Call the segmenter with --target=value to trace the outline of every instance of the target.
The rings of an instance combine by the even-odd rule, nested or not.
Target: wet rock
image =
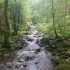
[[[37,44],[41,47],[46,46],[46,44]]]
[[[25,61],[29,61],[29,56],[27,56],[26,58],[25,56]]]
[[[8,68],[13,68],[10,66],[8,66]]]
[[[20,65],[16,65],[15,68],[20,68],[22,66]]]
[[[27,68],[27,65],[23,65],[24,68]]]
[[[31,43],[33,40],[34,39],[30,39]]]
[[[33,60],[35,57],[36,56],[30,56],[32,57],[26,56],[25,59],[25,61]]]
[[[36,44],[39,44],[39,39],[37,39],[36,42]]]
[[[37,49],[36,52],[40,52],[41,49]]]
[[[35,33],[34,35],[36,35]]]
[[[26,37],[26,40],[29,40],[29,37]]]
[[[30,60],[32,60],[36,57],[31,56],[33,57],[30,57]]]
[[[18,39],[17,41],[17,45],[18,47],[21,46],[21,43]]]
[[[41,44],[49,45],[50,43],[48,38],[42,38],[41,40]]]
[[[40,35],[37,37],[42,37]]]
[[[32,36],[35,37],[36,37],[36,35]]]
[[[49,51],[53,51],[53,47],[45,47],[45,50]]]
[[[34,52],[34,53],[38,54],[38,52]]]
[[[22,46],[20,46],[15,48],[18,50],[22,49]]]
[[[35,64],[38,64],[38,62],[35,62]]]
[[[2,70],[6,69],[6,67],[3,63],[1,64],[0,65],[0,70]]]
[[[26,39],[27,41],[31,41],[32,43],[33,39],[27,37]]]
[[[12,68],[12,62],[8,62],[7,64],[6,62],[6,67],[8,68]]]

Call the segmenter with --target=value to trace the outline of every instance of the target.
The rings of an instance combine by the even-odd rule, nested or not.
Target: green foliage
[[[53,47],[46,47],[45,49],[48,51],[52,52],[53,51]]]
[[[70,55],[70,49],[68,49],[66,53],[68,55]]]
[[[60,64],[62,65],[58,65],[55,69],[56,70],[70,70],[70,65],[64,64]]]
[[[41,44],[47,44],[48,40],[48,38],[42,38],[41,40]]]
[[[6,48],[4,48],[0,47],[0,52],[6,51]]]
[[[54,36],[54,30],[52,20],[53,22],[52,17],[52,4],[51,6],[52,2],[53,1],[47,1],[49,0],[45,1],[39,1],[39,3],[38,3],[33,6],[31,6],[32,12],[31,16],[33,21],[33,23],[37,24],[35,23],[37,23],[39,29],[45,33],[43,34],[47,34],[51,36]],[[65,1],[61,0],[63,1],[59,0],[60,1],[54,0],[53,3],[54,1],[53,5],[54,3],[54,22],[56,31],[58,35],[58,36],[65,37],[70,37],[70,21],[69,18],[70,20],[69,8],[70,4],[69,6],[70,1],[68,0],[63,0]]]
[[[66,60],[67,64],[69,64],[70,66],[70,57]]]
[[[38,23],[37,26],[39,30],[41,30],[46,36],[46,34],[50,36],[54,36],[54,31],[53,30],[52,23]]]
[[[10,40],[10,48],[11,46],[10,50],[14,50],[17,46],[17,44],[14,40]]]
[[[3,3],[4,1],[5,0],[0,0],[0,3]]]
[[[4,36],[2,34],[0,37],[0,43],[3,43],[4,41]]]

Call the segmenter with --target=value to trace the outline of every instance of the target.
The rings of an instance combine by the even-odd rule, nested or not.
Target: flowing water
[[[38,40],[40,43],[40,39],[42,39],[42,36],[43,34],[37,31],[35,27],[34,26],[31,30],[30,28],[31,34],[32,35],[27,35],[25,39],[23,37],[23,41],[24,39],[28,44],[25,49],[20,50],[16,52],[17,54],[17,55],[13,62],[8,62],[0,64],[0,70],[53,70],[53,66],[51,62],[51,53],[49,53],[49,52],[45,50],[45,45],[44,47],[40,47],[37,42]]]

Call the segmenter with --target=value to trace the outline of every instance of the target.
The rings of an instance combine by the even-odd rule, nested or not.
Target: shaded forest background
[[[63,60],[66,62],[61,62],[61,60],[59,59],[57,59],[53,57],[52,61],[53,59],[57,65],[56,66],[62,63],[68,64],[68,66],[67,64],[68,69],[70,68],[69,64],[70,66],[70,43],[69,45],[70,39],[70,0],[38,0],[34,1],[30,0],[0,0],[0,52],[5,51],[8,49],[9,50],[14,50],[17,46],[16,42],[20,37],[23,34],[28,34],[28,32],[29,28],[33,25],[37,25],[35,26],[41,31],[42,31],[45,37],[47,36],[52,38],[59,39],[61,40],[59,41],[62,41],[60,45],[62,47],[57,48],[57,50],[54,50],[55,56],[60,56],[61,54],[59,53],[62,53],[64,55]],[[63,42],[64,39],[64,42],[67,38],[68,41],[65,41],[68,43]],[[58,70],[58,67],[55,69]],[[64,65],[62,66],[66,66],[66,65]],[[61,67],[60,65],[59,67]],[[64,52],[66,53],[63,53]],[[54,60],[55,59],[57,60]]]

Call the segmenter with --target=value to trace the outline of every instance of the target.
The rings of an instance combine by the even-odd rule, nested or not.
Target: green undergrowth
[[[64,38],[66,39],[60,38],[56,39],[50,38],[43,38],[41,42],[43,44],[48,44],[48,47],[45,47],[46,50],[51,52],[52,54],[52,55],[51,59],[54,66],[54,70],[70,70],[70,38]],[[66,66],[65,67],[65,65],[66,65]]]
[[[23,48],[25,48],[26,45],[28,44],[24,40],[22,40],[22,38],[20,36],[12,36],[10,37],[10,40],[9,40],[10,42],[9,42],[10,43],[8,48],[5,48],[3,47],[4,42],[0,43],[0,52],[4,52],[4,51],[15,51],[15,50],[20,50],[20,47],[21,49]],[[17,41],[20,41],[21,44],[21,46],[18,46],[18,44]],[[22,47],[22,48],[21,48]]]
[[[52,34],[53,36],[53,31],[52,24],[50,23],[46,24],[48,23],[38,23],[37,26],[37,28],[43,32],[45,34],[51,35]]]
[[[58,39],[53,38],[56,36],[54,34],[53,24],[51,22],[50,23],[39,23],[37,24],[37,28],[44,33],[44,36],[48,36],[45,38],[43,38],[41,42],[43,44],[49,45],[49,47],[45,47],[45,48],[47,51],[50,51],[52,53],[52,57],[51,57],[52,62],[54,66],[54,70],[70,70],[70,31],[69,30],[70,30],[70,26],[68,26],[68,22],[67,25],[65,26],[66,28],[64,29],[64,27],[61,27],[62,31],[61,33],[60,30],[59,30],[58,25],[55,22],[56,30],[59,37],[58,37]],[[65,35],[63,36],[63,34]],[[66,36],[64,37],[64,36]],[[52,39],[51,39],[52,38]]]
[[[59,65],[54,69],[57,70],[70,70],[70,65],[65,64],[61,64]]]
[[[41,31],[46,35],[51,36],[49,37],[54,37],[55,36],[54,33],[53,23],[51,22],[47,23],[39,23],[37,24],[37,28]],[[59,37],[63,37],[63,33],[65,37],[70,37],[70,26],[69,26],[67,22],[67,25],[64,27],[66,27],[65,29],[62,25],[61,30],[61,32],[58,26],[59,25],[55,23],[56,29],[56,31]]]
[[[2,35],[0,35],[0,52],[4,51],[5,50],[7,49],[3,48],[2,49],[2,45],[4,44],[4,36]]]
[[[65,44],[64,39],[61,44],[61,42],[56,42],[58,41],[55,42],[56,41],[52,41],[56,43],[54,43],[54,46],[52,51],[51,51],[53,56],[52,56],[51,60],[53,61],[55,68],[55,70],[69,70],[70,66],[70,44]],[[60,65],[62,64],[66,64],[66,68],[65,65]]]
[[[18,47],[17,41],[19,40],[24,48],[26,46],[26,42],[22,40],[23,38],[22,39],[22,34],[28,34],[28,30],[25,30],[28,28],[22,28],[24,29],[20,29],[22,30],[18,32],[18,35],[13,36],[12,34],[10,35],[9,42],[10,43],[8,48],[4,48],[3,46],[5,41],[4,40],[4,35],[2,33],[0,36],[0,52],[3,52],[9,50],[9,51],[13,51],[17,49]]]
[[[19,39],[19,36],[11,36],[10,39],[10,50],[14,51],[12,50],[16,49],[17,45],[16,41]]]

